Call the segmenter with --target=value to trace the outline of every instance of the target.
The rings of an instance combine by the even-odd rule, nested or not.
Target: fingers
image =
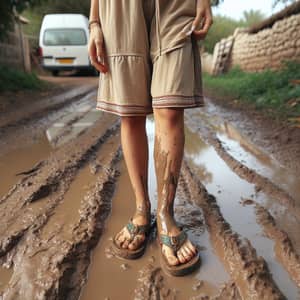
[[[106,60],[106,56],[104,44],[102,35],[98,34],[96,38],[91,36],[91,40],[89,44],[89,53],[91,64],[99,71],[103,73],[107,73],[108,71],[108,65]]]
[[[103,64],[98,62],[96,58],[96,56],[92,57],[90,57],[91,63],[97,70],[103,73],[107,73],[108,72],[108,68]]]
[[[196,37],[200,39],[200,38],[204,38],[207,34],[209,29],[213,23],[213,21],[211,17],[209,16],[204,19],[204,23],[203,27],[199,30],[194,30],[193,32]]]

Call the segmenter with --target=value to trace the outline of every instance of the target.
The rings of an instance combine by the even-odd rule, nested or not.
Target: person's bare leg
[[[121,122],[121,140],[123,152],[127,168],[135,196],[136,204],[136,210],[133,219],[133,223],[137,225],[142,225],[150,223],[150,204],[148,192],[148,143],[145,124],[147,118],[143,116],[141,117],[122,117]],[[145,240],[145,234],[138,234],[132,242],[129,241],[130,235],[125,227],[116,235],[116,241],[121,248],[136,249]],[[123,199],[126,201],[131,201],[128,199]]]
[[[182,161],[184,150],[184,144],[185,140],[184,131],[184,109],[166,108],[164,109],[154,109],[155,129],[155,136],[154,153],[155,167],[157,179],[158,202],[157,209],[157,218],[158,232],[161,234],[167,234],[171,236],[177,235],[180,231],[174,219],[174,200]],[[165,245],[162,245],[162,250],[168,261],[171,265],[175,265],[189,261],[196,254],[196,247],[193,245],[188,238],[175,254],[172,249]]]

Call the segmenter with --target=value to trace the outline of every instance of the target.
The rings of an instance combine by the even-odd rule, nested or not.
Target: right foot
[[[175,266],[181,264],[186,263],[192,259],[197,253],[197,250],[188,237],[187,237],[185,241],[177,251],[175,251],[171,248],[168,246],[164,244],[161,245],[162,249],[162,252],[169,264],[170,265]],[[181,231],[176,225],[175,221],[172,227],[166,232],[162,231],[159,233],[164,235],[173,236],[177,236]]]
[[[116,234],[115,239],[116,244],[121,248],[126,249],[135,250],[140,247],[140,245],[144,242],[145,238],[146,238],[145,233],[137,233],[132,240],[131,235],[128,230],[126,226],[124,226],[120,232]],[[150,208],[147,213],[143,212],[137,211],[133,217],[131,222],[135,225],[146,225],[150,223]]]

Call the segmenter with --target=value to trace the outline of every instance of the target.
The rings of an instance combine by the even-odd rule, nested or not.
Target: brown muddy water
[[[136,261],[123,260],[114,256],[110,247],[113,236],[126,224],[134,210],[134,197],[124,160],[114,163],[120,144],[119,132],[114,119],[95,110],[93,99],[95,91],[59,109],[15,128],[14,136],[4,136],[5,143],[0,154],[0,206],[13,210],[13,204],[20,217],[14,222],[5,214],[11,224],[4,233],[6,238],[0,238],[0,253],[4,253],[2,259],[3,264],[0,268],[0,298],[21,300],[46,299],[114,300],[123,299],[242,299],[238,296],[223,296],[219,293],[226,286],[233,295],[242,293],[243,284],[234,280],[235,275],[230,273],[219,248],[209,230],[206,213],[213,214],[213,206],[204,209],[196,203],[200,194],[185,187],[192,180],[183,172],[178,187],[175,203],[175,215],[177,222],[185,228],[191,240],[199,247],[202,263],[200,269],[190,275],[179,278],[167,276],[160,268],[159,254],[154,231],[144,256]],[[300,259],[295,253],[300,250],[299,221],[290,212],[290,206],[286,206],[266,190],[257,188],[255,183],[245,176],[240,176],[239,170],[231,166],[229,161],[223,158],[218,151],[224,151],[242,165],[269,179],[271,183],[289,193],[292,198],[299,202],[300,188],[299,179],[282,166],[270,155],[257,147],[243,136],[237,128],[215,116],[210,116],[209,111],[195,109],[186,114],[186,134],[185,161],[193,170],[193,176],[200,180],[210,194],[215,196],[221,214],[234,232],[247,239],[266,264],[275,284],[286,298],[293,300],[300,299]],[[149,190],[154,218],[156,209],[156,183],[153,156],[154,130],[153,118],[149,117],[146,124],[149,143]],[[29,203],[21,203],[28,196],[26,185],[31,189],[35,181],[44,180],[50,185],[52,181],[61,183],[57,189]],[[220,150],[208,141],[206,127],[215,132],[215,137],[224,147]],[[24,290],[40,292],[33,297],[17,295]],[[276,224],[269,224],[268,213],[274,217]],[[10,238],[21,236],[7,247]],[[24,143],[14,143],[23,134]],[[287,238],[281,239],[281,229],[287,233]],[[37,272],[30,268],[30,264],[35,264]],[[112,175],[118,168],[119,176]],[[114,185],[116,189],[111,197]],[[21,268],[19,272],[13,268]],[[260,299],[253,295],[253,299]]]
[[[132,299],[138,295],[136,289],[140,279],[139,274],[149,264],[159,267],[158,245],[153,240],[145,255],[140,259],[136,261],[130,261],[122,260],[113,256],[109,247],[112,238],[126,223],[134,209],[134,196],[124,162],[122,162],[120,168],[121,174],[114,197],[112,201],[112,210],[108,220],[105,226],[105,230],[101,239],[92,256],[92,262],[89,268],[87,285],[83,289],[80,300],[97,299]],[[177,278],[165,277],[164,285],[166,289],[171,291],[176,295],[176,299],[187,299],[200,294],[200,288],[197,287],[201,281],[201,293],[212,296],[216,294],[219,286],[227,281],[229,277],[222,265],[214,253],[209,238],[202,221],[201,214],[197,208],[190,205],[184,200],[184,193],[179,191],[176,201],[177,209],[175,213],[179,223],[189,225],[187,229],[191,240],[200,246],[203,263],[201,269],[196,273],[183,278]],[[153,150],[154,130],[153,121],[148,118],[147,127],[147,132],[149,140],[150,159],[149,164],[149,188],[153,212],[156,208],[155,179],[153,165]],[[193,216],[191,220],[188,216]],[[116,281],[111,279],[116,277]]]
[[[299,290],[282,265],[275,259],[274,250],[274,242],[265,236],[261,227],[256,220],[255,208],[251,205],[243,205],[242,199],[252,199],[264,205],[278,216],[285,213],[285,209],[274,203],[265,194],[256,192],[254,185],[238,177],[217,154],[212,146],[207,145],[198,134],[194,132],[186,126],[186,149],[185,154],[188,160],[198,170],[197,174],[210,193],[216,195],[218,203],[225,218],[236,232],[249,239],[259,255],[265,259],[276,283],[282,292],[290,299],[297,299]],[[122,163],[121,168],[121,175],[113,201],[111,214],[106,224],[103,236],[92,256],[92,262],[89,270],[87,283],[81,294],[81,300],[96,299],[132,299],[135,290],[135,296],[138,300],[136,288],[139,278],[139,273],[150,263],[159,266],[158,253],[158,248],[155,242],[152,242],[144,257],[136,261],[127,261],[116,258],[110,253],[109,246],[112,237],[124,226],[134,209],[133,195],[126,169]],[[201,214],[197,208],[190,206],[185,200],[185,195],[179,186],[176,201],[176,217],[178,222],[184,224],[193,223],[194,214],[201,224],[191,226],[187,228],[192,241],[200,247],[201,251],[202,265],[198,272],[183,278],[166,278],[164,283],[169,290],[175,291],[176,299],[192,299],[200,294],[214,296],[222,284],[228,281],[229,277],[212,247],[209,235],[205,228]],[[156,208],[155,177],[153,165],[153,151],[154,125],[152,119],[147,119],[147,125],[150,153],[149,185],[152,208]],[[201,288],[197,288],[197,282],[202,281]],[[248,154],[247,149],[240,146],[244,153]],[[110,278],[117,278],[118,285],[116,289],[116,282]],[[228,141],[235,142],[228,137]]]

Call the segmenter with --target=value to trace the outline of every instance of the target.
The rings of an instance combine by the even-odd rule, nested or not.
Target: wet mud
[[[262,205],[255,203],[255,209],[257,216],[258,221],[262,226],[266,235],[274,241],[274,252],[277,258],[289,273],[291,278],[295,281],[298,287],[300,287],[300,257],[296,252],[292,243],[287,233],[278,227],[274,218]]]
[[[79,84],[71,91],[45,99],[45,106],[38,102],[23,112],[0,117],[0,295],[0,300],[69,299],[91,300],[96,299],[177,299],[181,300],[298,299],[300,294],[299,232],[299,177],[287,169],[270,154],[269,148],[261,149],[253,141],[249,141],[235,126],[214,114],[220,109],[211,103],[208,110],[195,110],[185,113],[185,154],[179,177],[170,175],[164,182],[177,187],[174,211],[175,222],[184,228],[193,244],[198,248],[201,258],[201,267],[192,274],[182,277],[172,277],[165,274],[160,265],[157,231],[154,226],[144,257],[132,262],[115,257],[111,247],[112,238],[124,226],[135,211],[134,195],[120,146],[120,124],[117,117],[94,110],[95,82],[82,88]],[[150,116],[147,120],[147,132],[149,143],[149,193],[152,210],[152,219],[156,217],[158,205],[153,147],[155,142],[154,121]],[[172,164],[164,164],[167,153],[155,167],[167,169]],[[172,190],[166,189],[166,199]]]

